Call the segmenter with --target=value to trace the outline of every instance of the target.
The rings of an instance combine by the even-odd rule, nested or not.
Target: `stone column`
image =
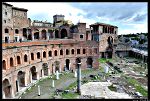
[[[48,77],[51,73],[50,72],[50,68],[48,68]]]
[[[3,93],[3,99],[5,99],[5,92],[3,91],[2,95]]]
[[[77,76],[77,71],[75,70],[74,75],[75,79]]]
[[[27,86],[27,78],[26,75],[24,79],[25,79],[24,83],[25,81],[25,86]]]
[[[12,86],[11,87],[11,95],[13,99],[15,97],[14,92],[14,90]],[[5,94],[5,93],[4,92],[4,94]]]
[[[69,63],[69,71],[71,68],[71,63]]]
[[[78,69],[77,74],[77,93],[81,94],[81,87],[80,89],[81,85],[81,68],[80,67],[81,63],[78,63],[77,66]]]
[[[31,71],[29,72],[30,78],[30,83],[32,83],[32,75]]]
[[[59,68],[59,72],[61,72],[61,65]]]
[[[37,78],[38,81],[39,79],[39,74],[40,73],[36,72]]]
[[[34,39],[34,34],[32,34],[32,42]]]
[[[40,85],[38,85],[38,96],[40,96]]]
[[[52,80],[52,87],[55,87],[54,80]]]
[[[56,78],[58,81],[59,77],[59,73],[57,69],[56,74]]]
[[[46,33],[46,40],[49,40],[49,33]]]
[[[42,77],[44,77],[44,72],[42,68]]]

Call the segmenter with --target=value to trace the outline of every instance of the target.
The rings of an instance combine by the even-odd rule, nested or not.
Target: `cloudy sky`
[[[147,22],[148,16],[148,3],[146,2],[126,2],[122,3],[117,2],[113,3],[109,2],[86,2],[88,3],[82,2],[76,2],[68,3],[60,2],[54,3],[56,2],[38,2],[40,3],[30,2],[6,2],[16,7],[24,8],[28,9],[28,18],[31,18],[32,22],[34,20],[46,21],[46,20],[52,23],[53,21],[53,15],[57,14],[61,14],[65,15],[65,20],[70,20],[75,24],[80,21],[81,22],[86,22],[88,28],[90,24],[97,22],[99,22],[106,23],[118,26],[118,34],[137,33],[144,32],[148,32],[148,20]]]

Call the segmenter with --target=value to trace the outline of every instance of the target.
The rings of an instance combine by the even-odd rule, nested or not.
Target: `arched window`
[[[37,59],[40,59],[40,52],[38,52],[37,55]]]
[[[6,27],[5,29],[5,33],[9,33],[9,31]]]
[[[71,53],[74,54],[74,49],[73,50],[72,48]]]
[[[69,51],[70,50],[66,49],[66,55],[69,55]]]
[[[60,51],[60,55],[63,55],[63,50],[61,49]]]
[[[31,60],[34,60],[34,55],[35,54],[31,53]]]
[[[15,29],[15,33],[18,34],[19,32],[19,30],[17,29]]]
[[[3,66],[3,70],[6,70],[6,61],[4,59],[2,65]]]
[[[83,49],[83,54],[87,53],[86,52],[86,49]]]
[[[20,56],[17,56],[17,64],[21,64],[21,61]]]
[[[44,50],[43,54],[43,58],[46,58],[46,52]]]
[[[54,51],[55,56],[57,56],[57,50]]]
[[[52,51],[49,51],[49,57],[52,57]]]
[[[27,56],[25,53],[24,58],[24,62],[27,62],[28,61]]]
[[[11,56],[10,61],[10,67],[13,67],[13,58]]]

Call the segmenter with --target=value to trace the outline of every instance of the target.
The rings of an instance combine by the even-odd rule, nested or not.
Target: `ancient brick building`
[[[90,28],[86,29],[86,23],[78,23],[77,25],[63,24],[59,26],[52,26],[55,25],[49,22],[35,21],[31,22],[31,20],[27,16],[27,9],[19,8],[13,6],[3,2],[3,21],[2,30],[3,41],[2,46],[3,50],[2,55],[2,74],[3,72],[2,82],[3,98],[15,98],[16,94],[23,88],[45,76],[48,76],[54,73],[58,70],[59,72],[63,72],[67,70],[70,71],[75,71],[76,67],[77,60],[81,60],[81,69],[91,68],[95,68],[95,69],[99,68],[99,64],[98,59],[102,57],[112,58],[114,51],[115,41],[116,43],[117,27],[115,26],[106,24],[98,23],[90,25]]]

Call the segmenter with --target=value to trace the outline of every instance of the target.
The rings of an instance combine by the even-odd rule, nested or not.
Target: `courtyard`
[[[147,79],[146,74],[147,76],[147,71],[146,64],[144,64],[144,66],[142,61],[134,58],[128,57],[120,59],[121,58],[115,57],[117,58],[109,59],[100,59],[100,68],[96,70],[97,69],[90,68],[81,71],[82,78],[81,81],[82,79],[81,85],[82,83],[81,90],[81,94],[80,96],[77,92],[76,94],[77,84],[77,78],[75,77],[73,72],[69,71],[64,72],[60,73],[59,77],[60,77],[57,81],[56,79],[56,75],[53,74],[53,75],[45,77],[45,79],[43,79],[39,80],[36,84],[29,89],[26,90],[20,97],[20,99],[76,99],[81,98],[79,99],[94,98],[103,98],[107,99],[114,98],[138,98],[140,97],[136,95],[136,92],[138,92],[143,96],[140,98],[146,98],[148,93],[147,86]],[[105,74],[105,66],[109,66],[109,72]],[[119,72],[113,67],[117,66],[119,67],[121,72]],[[38,84],[40,87],[40,97],[38,94]],[[96,89],[100,88],[99,93],[97,92],[94,93],[95,89]],[[55,86],[56,87],[52,87],[52,80],[54,80]],[[103,85],[101,84],[106,83],[108,84]],[[111,62],[114,65],[110,65]],[[100,87],[104,88],[106,89],[100,89],[102,88]],[[93,89],[91,91],[89,88]],[[110,96],[111,94],[115,96]],[[95,85],[94,88],[93,88],[93,85]],[[101,87],[99,86],[97,85],[101,85]],[[93,93],[95,94],[96,95],[91,94]],[[120,96],[118,95],[121,94]]]

